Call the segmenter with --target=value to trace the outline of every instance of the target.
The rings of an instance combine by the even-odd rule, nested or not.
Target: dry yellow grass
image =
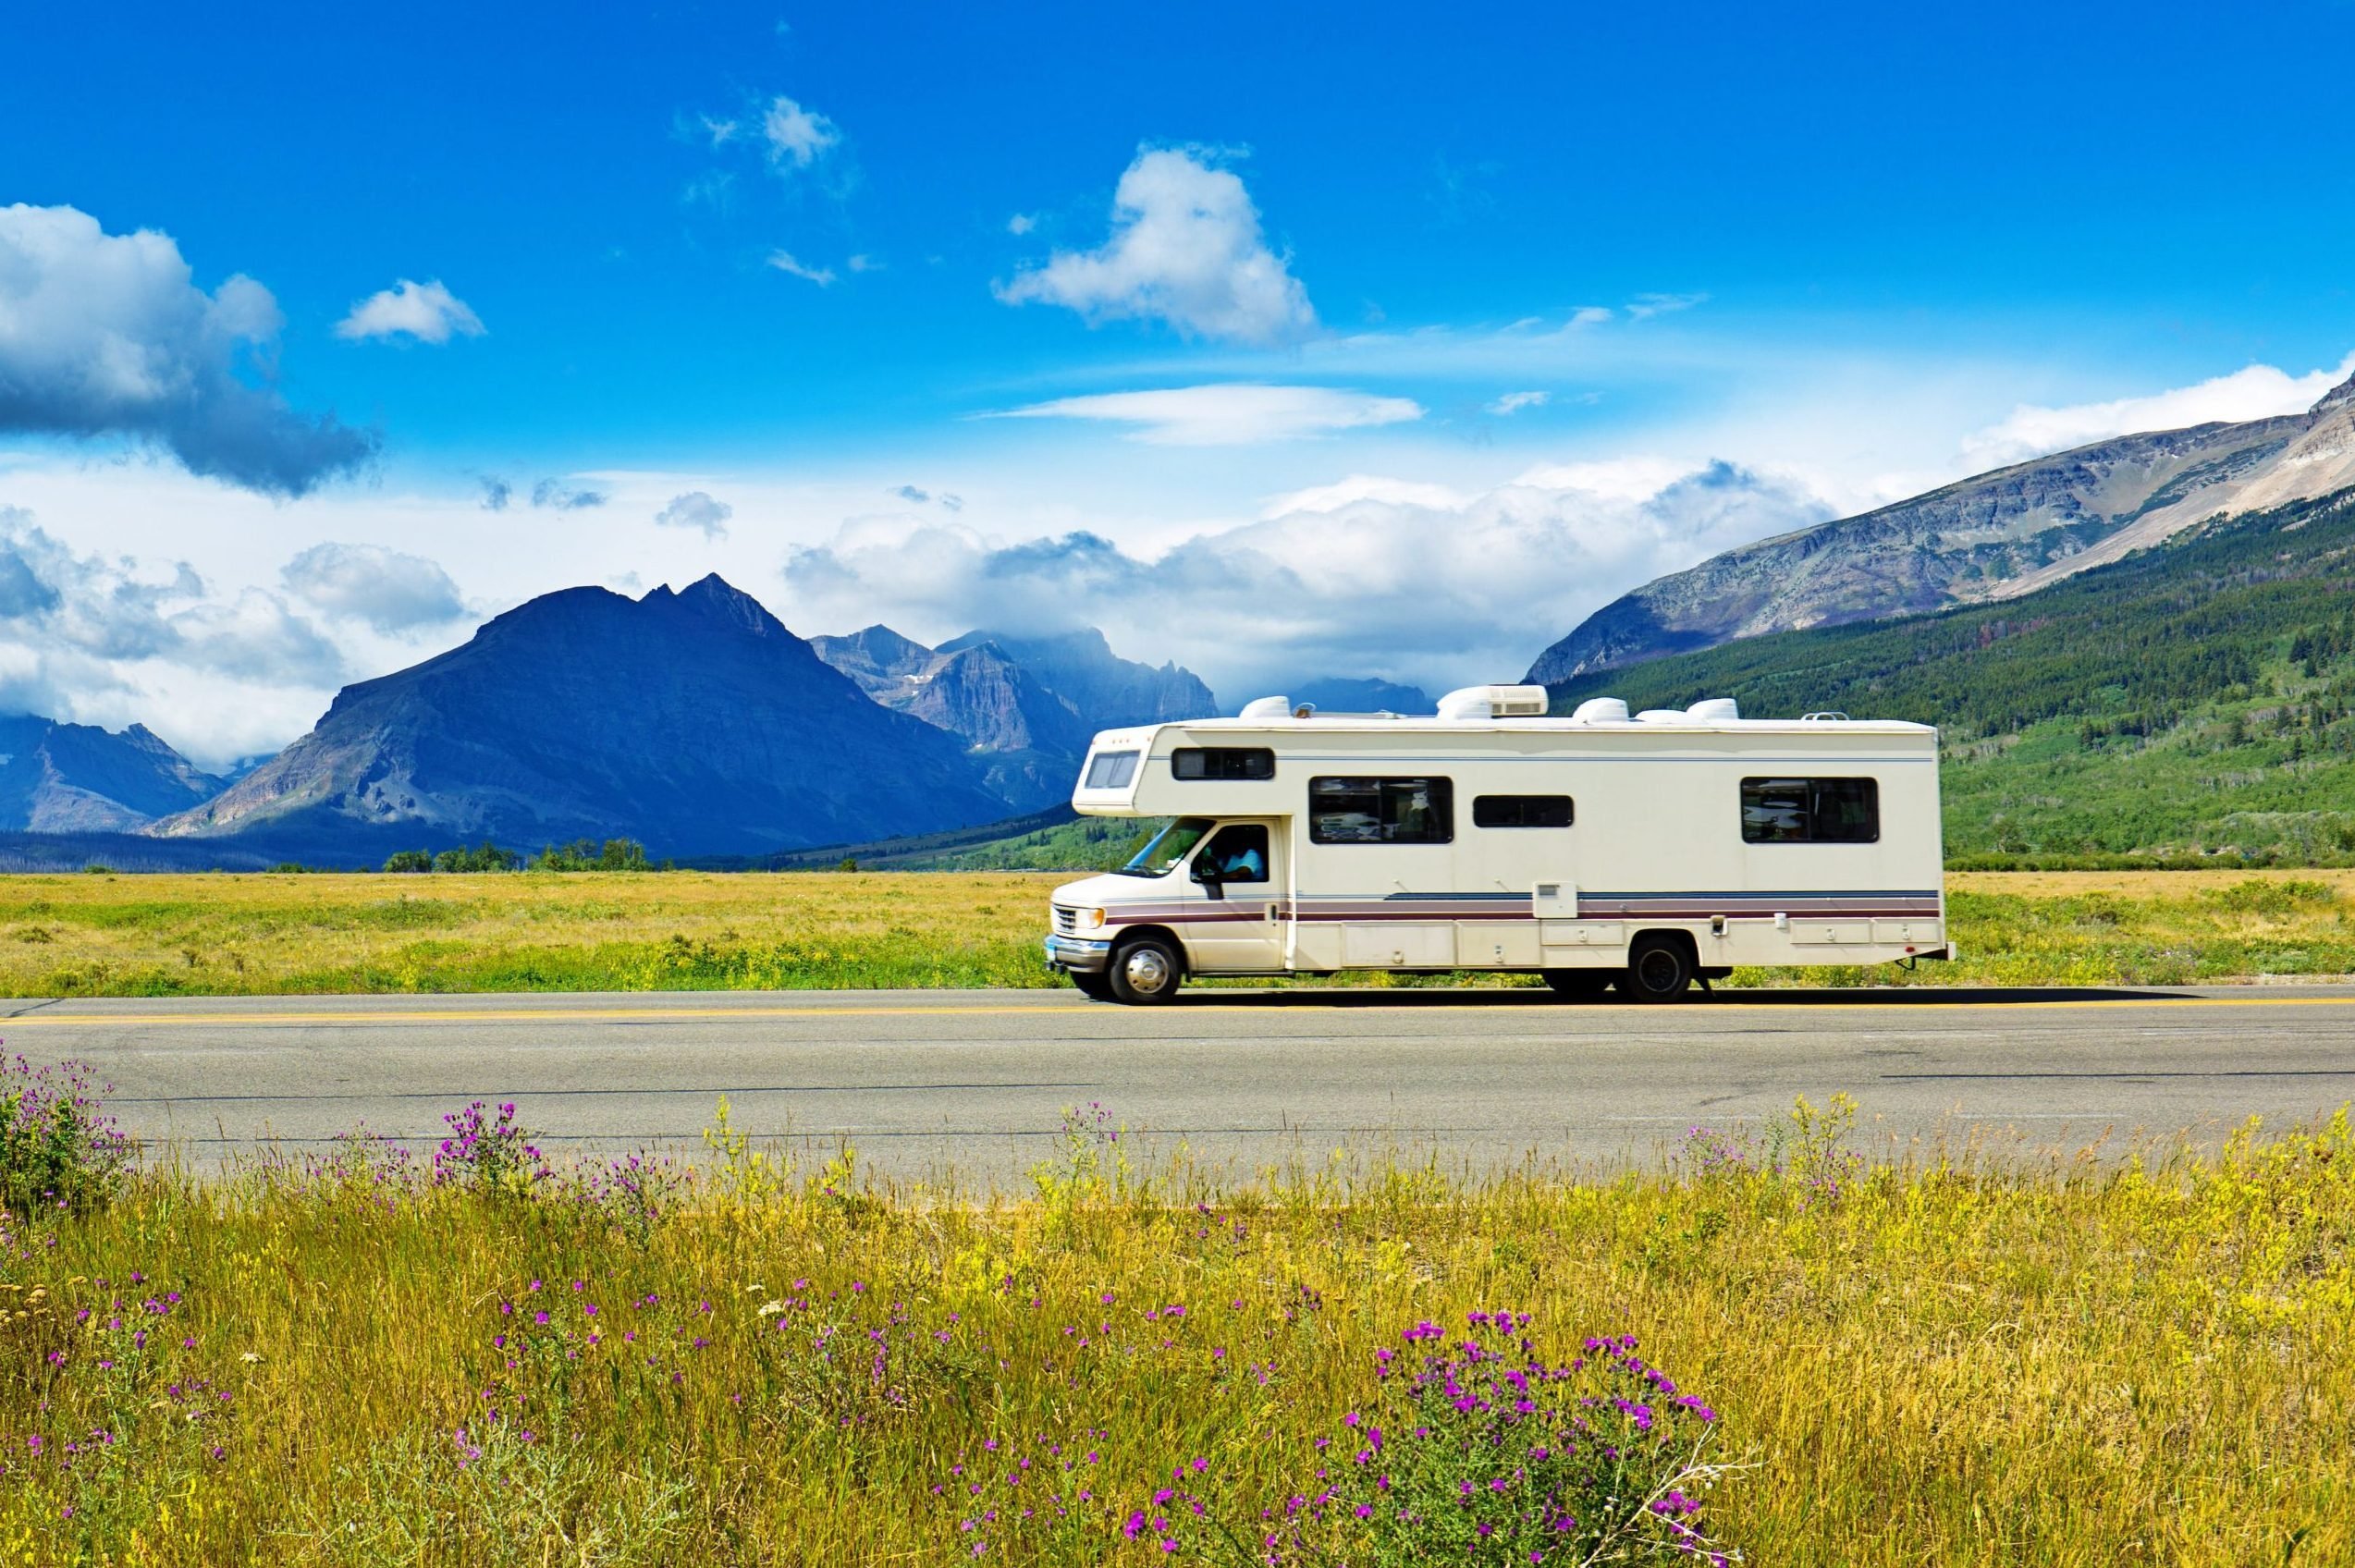
[[[724,875],[685,872],[650,874],[0,876],[0,991],[11,996],[249,994],[1035,986],[1060,985],[1039,961],[1047,895],[1061,876],[1040,873],[819,873]],[[2355,973],[2355,871],[1960,873],[1950,878],[1950,913],[1965,959],[1905,974],[1893,968],[1740,971],[1735,984],[2083,984],[2164,983]]]
[[[682,872],[640,874],[11,876],[0,878],[0,988],[11,995],[227,994],[1045,984],[1049,978],[1036,958],[1048,891],[1061,877],[1032,873],[721,875]]]
[[[1597,1182],[1537,1171],[1461,1185],[1428,1171],[1314,1167],[1222,1189],[1181,1169],[1140,1183],[1085,1123],[1021,1200],[865,1192],[846,1169],[789,1171],[737,1144],[650,1210],[624,1191],[507,1176],[442,1186],[378,1159],[203,1186],[151,1173],[97,1214],[0,1223],[0,1562],[15,1564],[918,1564],[985,1560],[1068,1565],[1164,1561],[1120,1525],[1179,1465],[1240,1530],[1306,1490],[1358,1439],[1340,1419],[1378,1397],[1373,1357],[1425,1318],[1462,1334],[1471,1310],[1528,1310],[1549,1356],[1574,1354],[1584,1333],[1624,1334],[1720,1414],[1722,1453],[1751,1464],[1709,1499],[1713,1529],[1766,1568],[2247,1568],[2355,1562],[2355,1145],[2345,1125],[2130,1163],[2087,1159],[2009,1169],[1933,1149],[1871,1169],[1842,1152],[1837,1118],[1798,1116],[1777,1148],[1711,1146],[1676,1169]],[[1245,1562],[1184,1523],[1184,1562]],[[1438,1562],[1348,1549],[1352,1563]]]

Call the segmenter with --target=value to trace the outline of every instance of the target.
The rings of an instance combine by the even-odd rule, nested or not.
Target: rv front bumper
[[[1109,940],[1086,939],[1063,935],[1050,935],[1045,940],[1044,947],[1046,961],[1050,969],[1076,973],[1100,973],[1107,967],[1111,945]]]

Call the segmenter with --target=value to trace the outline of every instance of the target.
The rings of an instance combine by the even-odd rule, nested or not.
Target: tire
[[[1659,932],[1639,937],[1629,949],[1629,967],[1613,981],[1618,993],[1631,1000],[1654,1003],[1677,1001],[1686,996],[1695,977],[1696,963],[1690,949],[1675,937]]]
[[[1077,990],[1089,999],[1101,1002],[1113,1000],[1113,993],[1108,974],[1094,972],[1070,972],[1068,976]]]
[[[1174,999],[1184,973],[1184,956],[1171,940],[1158,937],[1139,937],[1122,944],[1114,952],[1106,975],[1111,997],[1128,1005],[1161,1005]]]
[[[1594,1000],[1603,997],[1621,972],[1600,968],[1546,969],[1542,974],[1545,982],[1558,996],[1571,999]]]

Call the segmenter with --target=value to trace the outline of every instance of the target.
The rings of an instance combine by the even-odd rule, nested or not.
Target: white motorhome
[[[1538,973],[1562,994],[1669,1001],[1739,965],[1832,965],[1946,958],[1936,730],[1819,713],[1790,720],[1743,719],[1729,699],[1633,715],[1616,699],[1590,700],[1567,717],[1549,717],[1543,687],[1491,685],[1449,693],[1434,716],[1319,714],[1277,696],[1251,703],[1239,717],[1107,730],[1095,738],[1072,800],[1082,815],[1174,819],[1121,871],[1063,885],[1052,892],[1047,960],[1092,997],[1137,1004],[1168,1001],[1187,976],[1487,970]]]

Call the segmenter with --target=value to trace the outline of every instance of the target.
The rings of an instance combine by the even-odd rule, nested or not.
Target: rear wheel
[[[1618,972],[1601,968],[1547,969],[1541,973],[1545,982],[1557,995],[1573,999],[1599,999],[1610,988]]]
[[[1184,960],[1172,942],[1159,937],[1141,937],[1122,944],[1113,954],[1107,977],[1112,998],[1132,1005],[1159,1005],[1173,999],[1184,974]]]
[[[1613,982],[1621,994],[1630,999],[1647,1002],[1666,1002],[1680,999],[1691,986],[1697,966],[1691,949],[1672,935],[1656,933],[1639,937],[1630,949],[1628,968]]]
[[[1107,1002],[1114,998],[1109,975],[1097,972],[1069,972],[1069,977],[1077,990],[1091,1000]]]

